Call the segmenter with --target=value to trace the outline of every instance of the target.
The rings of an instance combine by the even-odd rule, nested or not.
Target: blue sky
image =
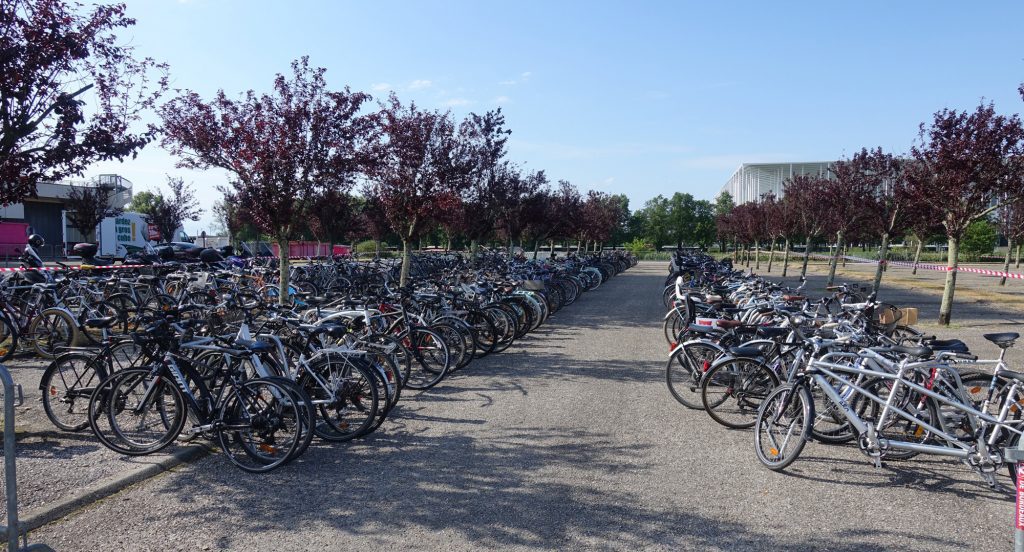
[[[1024,2],[743,2],[377,1],[127,0],[128,11],[139,23],[121,34],[142,53],[170,63],[173,87],[192,89],[209,98],[219,87],[231,94],[268,88],[275,73],[286,72],[291,60],[308,54],[313,64],[326,67],[329,85],[366,91],[383,100],[390,90],[429,108],[450,109],[457,116],[502,106],[511,131],[511,158],[587,189],[627,194],[634,209],[655,195],[682,191],[710,200],[741,162],[834,160],[867,145],[904,153],[915,140],[918,125],[940,108],[973,109],[984,96],[1005,113],[1019,113],[1024,104],[1015,89],[1024,79]],[[176,170],[173,158],[153,145],[133,161],[96,165],[86,176],[114,171],[131,179],[137,191],[159,185],[169,173],[193,181],[206,208],[219,196],[214,187],[225,182],[224,173]],[[185,227],[192,232],[209,228],[209,215]]]

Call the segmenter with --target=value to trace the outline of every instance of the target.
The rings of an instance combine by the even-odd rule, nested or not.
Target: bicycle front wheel
[[[808,439],[813,421],[813,400],[805,386],[795,387],[787,384],[778,387],[765,398],[757,414],[755,436],[755,451],[760,462],[770,469],[777,471],[784,469],[798,458]]]

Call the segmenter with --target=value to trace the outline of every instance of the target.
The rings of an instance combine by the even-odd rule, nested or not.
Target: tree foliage
[[[152,107],[167,86],[166,67],[148,58],[139,59],[132,48],[119,43],[115,32],[134,26],[135,20],[126,16],[124,4],[94,6],[85,13],[80,5],[61,0],[5,0],[0,3],[0,170],[0,204],[7,205],[35,195],[36,185],[40,180],[55,180],[79,174],[93,162],[131,157],[154,138],[156,130],[152,124],[141,130],[136,128],[142,112]]]
[[[187,220],[198,221],[203,211],[200,207],[191,187],[185,183],[183,179],[167,176],[167,183],[170,191],[166,195],[162,190],[157,192],[152,211],[145,215],[146,222],[156,227],[160,233],[163,241],[168,242],[176,240],[175,231]]]
[[[66,201],[66,215],[69,222],[87,239],[92,236],[97,226],[106,218],[120,215],[124,211],[120,206],[112,205],[111,201],[115,194],[114,188],[97,184],[93,186],[72,186]]]

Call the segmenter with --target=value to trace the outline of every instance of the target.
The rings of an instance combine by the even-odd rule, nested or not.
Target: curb
[[[132,485],[144,481],[181,465],[197,460],[210,453],[210,449],[202,445],[191,445],[180,449],[154,463],[128,473],[114,475],[91,484],[74,495],[30,511],[19,520],[19,528],[21,532],[28,532],[62,518],[85,506],[111,496]]]

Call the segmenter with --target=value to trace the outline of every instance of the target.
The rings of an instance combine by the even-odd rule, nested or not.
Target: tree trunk
[[[374,240],[375,248],[375,258],[380,258],[381,248],[381,240]]]
[[[881,248],[873,282],[873,292],[877,295],[882,277],[882,273],[885,267],[885,262],[886,264],[889,245],[889,235],[886,231],[882,236]]]
[[[809,257],[811,240],[808,238],[805,243],[805,251],[803,259],[802,269],[801,274],[801,278],[804,278],[806,275]]]
[[[788,269],[788,262],[790,251],[790,242],[787,237],[784,244],[784,255],[782,277],[786,277]]]
[[[479,244],[477,239],[472,239],[470,247],[470,258],[471,266],[475,268],[477,265],[477,256]]]
[[[1019,243],[1016,247],[1015,258],[1015,268],[1019,270],[1021,263],[1020,254],[1021,250],[1021,246]]]
[[[536,260],[538,256],[539,252],[540,243],[539,240],[535,240],[535,245],[533,253],[533,260]]]
[[[767,273],[771,273],[774,257],[775,247],[776,243],[776,239],[771,240],[770,252],[768,262]]]
[[[760,244],[759,240],[755,240],[755,269],[758,270],[760,269]]]
[[[837,232],[837,241],[834,253],[830,263],[830,268],[826,286],[832,286],[834,282],[836,269],[837,268],[838,260],[841,254],[843,246],[843,232]]]
[[[843,254],[841,260],[843,269],[844,268],[846,267],[846,261],[847,261],[846,257],[848,254],[848,248],[849,250],[848,244],[847,244],[843,246]]]
[[[451,245],[452,241],[450,235],[449,235],[446,240],[445,251],[447,254],[451,249]]]
[[[1005,257],[1003,271],[1004,273],[1008,271],[1011,259],[1011,253],[1014,247],[1013,240],[1009,239],[1007,249]],[[1005,286],[1006,281],[1006,277],[1002,276],[1000,280],[1000,285]]]
[[[288,239],[278,239],[279,251],[279,304],[284,306],[289,304],[289,296],[288,292],[289,286],[289,244]]]
[[[402,241],[403,245],[402,262],[400,276],[400,286],[404,287],[408,279],[410,271],[410,239],[404,237]]]
[[[953,237],[949,237],[948,241],[947,272],[940,310],[938,324],[947,326],[950,324],[957,272],[958,264],[958,254],[959,240]]]
[[[917,245],[914,259],[913,264],[912,274],[916,276],[917,272],[918,266],[923,247],[923,240],[919,239]]]

